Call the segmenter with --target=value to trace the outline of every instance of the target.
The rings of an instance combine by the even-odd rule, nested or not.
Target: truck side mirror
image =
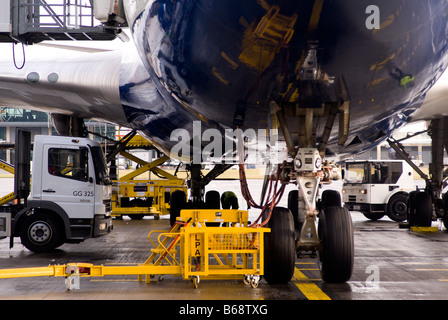
[[[88,181],[90,182],[88,183],[93,183],[94,181],[92,177],[89,177]]]

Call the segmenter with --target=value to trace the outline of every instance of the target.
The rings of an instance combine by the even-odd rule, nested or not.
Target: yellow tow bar
[[[146,283],[150,283],[151,276],[158,275],[176,275],[192,281],[195,288],[197,288],[201,278],[208,279],[218,279],[241,278],[245,284],[250,284],[253,288],[257,287],[264,270],[264,233],[271,230],[267,228],[255,228],[247,227],[248,219],[247,211],[229,209],[227,210],[182,210],[180,218],[169,231],[164,230],[150,232],[148,237],[153,246],[151,254],[144,263],[133,266],[112,266],[96,265],[85,263],[75,263],[63,265],[51,265],[47,267],[0,269],[0,278],[38,277],[42,276],[65,277],[67,290],[80,289],[80,277],[98,277],[120,275],[137,275],[141,282],[146,275]],[[219,223],[223,226],[208,227],[207,223]]]

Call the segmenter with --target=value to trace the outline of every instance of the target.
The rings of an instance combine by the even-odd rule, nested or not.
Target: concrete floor
[[[297,259],[295,277],[286,285],[271,285],[262,280],[258,288],[254,289],[238,280],[217,280],[201,281],[198,289],[194,289],[192,283],[179,277],[167,275],[162,282],[155,278],[149,285],[138,281],[136,276],[111,276],[100,278],[82,278],[80,290],[67,291],[63,278],[40,277],[36,278],[0,279],[0,300],[152,300],[177,301],[176,305],[179,309],[189,301],[212,301],[218,300],[233,303],[240,301],[250,301],[258,305],[261,301],[297,300],[448,300],[448,234],[442,226],[436,233],[414,233],[406,229],[400,229],[398,224],[386,218],[375,222],[369,221],[360,212],[352,212],[355,234],[355,265],[352,279],[345,284],[327,284],[322,282],[315,259],[307,258]],[[9,239],[0,240],[0,268],[35,267],[80,262],[91,263],[97,265],[123,265],[143,263],[149,254],[150,245],[147,239],[148,231],[156,229],[169,230],[168,216],[158,220],[148,217],[140,221],[133,221],[126,217],[124,220],[114,220],[114,231],[103,238],[90,239],[80,244],[66,244],[51,253],[39,254],[31,253],[20,244],[20,240],[16,238],[14,247],[9,250]],[[212,186],[221,192],[223,188],[235,188],[234,182]]]

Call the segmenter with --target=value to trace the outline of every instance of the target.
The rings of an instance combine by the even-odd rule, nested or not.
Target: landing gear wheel
[[[294,222],[294,226],[297,233],[300,233],[302,226],[304,221],[299,218],[298,201],[298,190],[293,190],[288,193],[288,208],[291,212],[293,217]]]
[[[354,241],[352,221],[349,211],[345,208],[334,206],[325,208],[321,211],[318,226],[318,232],[321,243],[321,247],[318,252],[319,266],[323,281],[330,283],[343,283],[349,280],[352,274],[354,261]]]
[[[417,192],[414,197],[415,220],[415,225],[423,227],[430,227],[432,223],[432,202],[431,195],[427,192]]]
[[[288,283],[292,277],[294,272],[295,256],[295,241],[294,222],[290,210],[282,207],[274,207],[271,217],[267,225],[268,228],[271,228],[271,232],[264,234],[264,260],[265,264],[264,277],[268,283]]]
[[[324,209],[328,207],[333,206],[341,207],[342,205],[341,197],[339,192],[335,190],[324,190],[322,194],[322,209]]]
[[[24,218],[25,219],[21,225],[20,237],[23,245],[31,251],[37,253],[48,252],[63,244],[62,235],[57,223],[53,217],[46,213],[35,213]]]
[[[205,193],[205,208],[208,209],[220,209],[220,195],[218,191],[215,190],[211,190]],[[205,226],[212,227],[219,227],[220,223],[213,222],[209,222],[205,224],[207,225]]]
[[[172,227],[176,223],[176,218],[180,216],[180,212],[184,207],[185,209],[186,201],[186,195],[184,191],[180,190],[176,190],[171,194],[170,207],[170,223]]]
[[[205,205],[206,209],[220,209],[220,195],[218,191],[214,190],[209,190],[205,195]]]
[[[221,203],[222,209],[238,209],[239,207],[238,203],[238,199],[235,193],[230,191],[225,191],[221,196]]]
[[[420,191],[413,191],[409,193],[409,196],[407,204],[408,206],[407,215],[407,219],[409,226],[410,227],[415,226],[415,195]]]
[[[408,196],[407,196],[403,194],[399,194],[394,196],[389,200],[389,201],[387,205],[387,214],[390,219],[396,222],[402,222],[407,219],[407,208]]]
[[[447,230],[448,228],[448,192],[442,195],[442,199],[444,203],[444,214],[442,220],[444,225]]]

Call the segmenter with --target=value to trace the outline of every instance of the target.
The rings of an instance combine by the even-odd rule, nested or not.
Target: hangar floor
[[[270,285],[262,279],[258,288],[254,289],[240,281],[219,280],[201,281],[198,289],[194,289],[191,282],[175,276],[165,276],[163,282],[156,279],[149,284],[138,282],[136,277],[128,276],[119,276],[99,278],[82,278],[80,290],[67,291],[63,278],[34,278],[0,279],[0,299],[5,300],[233,300],[407,300],[444,300],[448,298],[448,234],[442,226],[436,233],[414,233],[406,229],[400,229],[398,224],[386,218],[375,222],[369,221],[359,212],[352,212],[355,232],[355,268],[351,280],[345,284],[327,284],[322,282],[315,259],[301,258],[296,259],[296,271],[292,280],[286,285]],[[122,220],[114,220],[114,231],[103,238],[90,239],[80,244],[65,244],[53,252],[42,254],[31,253],[20,244],[20,240],[16,237],[14,247],[9,250],[9,239],[0,240],[0,268],[36,267],[75,262],[84,262],[99,265],[124,265],[144,262],[149,253],[148,231],[155,229],[170,229],[168,216],[156,221],[151,216],[137,222],[126,217]],[[221,192],[226,188],[235,190],[234,182],[220,182],[212,186]],[[245,204],[240,204],[241,209],[245,209]]]

